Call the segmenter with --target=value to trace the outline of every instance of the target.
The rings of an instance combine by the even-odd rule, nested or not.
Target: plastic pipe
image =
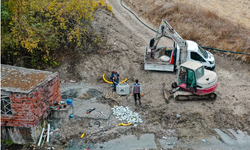
[[[105,79],[105,74],[103,74],[103,80],[107,83],[112,84],[114,83]],[[124,81],[118,83],[123,83],[127,81],[127,77]]]
[[[125,123],[121,123],[117,125],[120,126],[127,126],[132,125],[132,123],[124,124]]]
[[[43,127],[42,132],[40,136],[39,143],[38,141],[38,146],[42,145],[41,144],[42,139],[45,127],[44,129]]]
[[[47,143],[49,143],[49,136],[50,128],[50,124],[48,124],[47,137]]]
[[[84,132],[81,136],[81,138],[83,138],[85,134]]]

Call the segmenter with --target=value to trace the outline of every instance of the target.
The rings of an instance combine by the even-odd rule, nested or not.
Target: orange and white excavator
[[[179,101],[192,100],[215,100],[217,96],[214,92],[217,87],[218,83],[218,80],[217,75],[215,72],[205,69],[205,67],[202,63],[195,61],[194,61],[187,59],[188,55],[187,51],[189,44],[186,40],[183,40],[179,34],[173,29],[167,21],[163,20],[162,19],[162,23],[158,31],[156,41],[156,46],[157,44],[159,39],[166,33],[177,43],[180,49],[180,56],[178,60],[177,60],[179,63],[177,67],[178,72],[177,73],[177,82],[174,82],[172,85],[173,90],[169,91],[170,94],[174,94],[174,96],[175,100]]]
[[[174,99],[178,101],[193,100],[215,100],[217,96],[214,92],[217,87],[218,83],[217,75],[215,72],[205,69],[203,65],[199,63],[192,61],[188,61],[182,64],[181,64],[178,70],[177,75],[177,82],[174,82],[172,85],[173,90],[169,91],[171,93],[169,94],[174,94]]]

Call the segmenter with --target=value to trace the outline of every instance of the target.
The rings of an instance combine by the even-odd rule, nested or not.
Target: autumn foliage
[[[56,66],[60,64],[55,59],[55,55],[65,50],[77,53],[100,46],[105,42],[92,30],[91,22],[94,18],[94,14],[97,9],[106,9],[112,12],[112,7],[106,4],[104,0],[94,1],[96,0],[3,0],[1,3],[1,53],[2,63],[12,64],[20,66],[39,68],[47,66]]]

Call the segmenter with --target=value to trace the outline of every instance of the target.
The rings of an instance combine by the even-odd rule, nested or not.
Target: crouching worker
[[[137,83],[133,84],[132,91],[132,95],[134,95],[135,105],[137,105],[137,100],[136,99],[138,95],[139,101],[139,105],[141,105],[141,96],[143,96],[142,91],[141,85],[137,82],[139,82],[137,78],[136,81],[136,82]]]
[[[113,90],[116,91],[116,87],[118,83],[119,85],[119,77],[120,75],[115,71],[114,70],[111,74],[110,79],[112,80],[113,84]]]

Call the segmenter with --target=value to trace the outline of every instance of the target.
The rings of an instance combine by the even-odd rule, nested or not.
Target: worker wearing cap
[[[143,96],[142,91],[141,85],[137,82],[139,82],[137,78],[136,81],[136,82],[137,83],[133,84],[132,91],[132,95],[134,95],[135,105],[137,105],[137,101],[136,98],[138,94],[139,101],[139,105],[141,105],[141,96]]]
[[[118,72],[114,70],[111,74],[110,78],[113,82],[113,87],[115,92],[116,90],[116,85],[119,84],[119,76],[121,76],[117,73]]]

